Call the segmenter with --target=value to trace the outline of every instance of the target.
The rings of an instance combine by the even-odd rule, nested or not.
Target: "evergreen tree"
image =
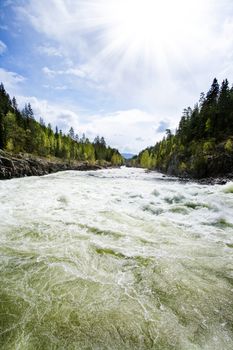
[[[73,127],[71,127],[69,131],[69,137],[73,140],[75,140],[75,133]]]
[[[198,104],[195,105],[193,109],[189,107],[185,109],[181,117],[179,125],[175,135],[171,135],[169,129],[165,138],[154,146],[140,152],[137,158],[133,160],[133,164],[148,168],[155,168],[166,172],[171,168],[176,169],[176,174],[181,173],[190,173],[196,176],[206,176],[209,161],[216,156],[221,157],[224,152],[233,156],[233,86],[230,90],[228,80],[223,81],[220,89],[217,79],[215,78],[207,94],[202,93]]]
[[[98,136],[92,144],[83,133],[81,141],[76,133],[76,136],[73,127],[70,128],[68,135],[64,134],[60,131],[56,125],[55,134],[50,123],[46,126],[43,119],[39,117],[39,123],[35,120],[33,111],[30,103],[26,104],[21,112],[19,111],[15,97],[11,101],[10,97],[5,90],[3,84],[0,84],[0,148],[9,151],[13,153],[24,152],[32,153],[41,156],[55,156],[70,161],[81,160],[85,160],[92,163],[98,160],[109,161],[113,158],[114,164],[121,164],[123,159],[117,150],[107,147],[104,138]]]
[[[216,78],[214,78],[213,82],[209,91],[208,92],[206,96],[206,104],[209,105],[216,105],[218,100],[219,94],[219,86],[218,82]]]
[[[104,137],[101,137],[100,142],[100,144],[104,147],[106,147],[106,143]]]
[[[17,102],[15,97],[13,97],[12,100],[12,105],[13,109],[15,112],[18,111],[18,107]]]

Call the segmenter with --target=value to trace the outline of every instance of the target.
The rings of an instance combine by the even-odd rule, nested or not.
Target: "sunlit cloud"
[[[197,92],[200,82],[200,78],[203,82],[203,70],[207,69],[208,79],[206,79],[205,84],[216,75],[221,74],[225,71],[232,72],[233,65],[226,57],[222,58],[221,49],[232,53],[233,46],[232,39],[233,35],[232,18],[227,15],[221,19],[219,13],[224,10],[224,6],[215,0],[195,1],[175,0],[99,0],[94,2],[90,0],[83,1],[79,0],[43,1],[28,1],[26,6],[18,8],[18,12],[22,14],[38,32],[57,43],[74,64],[68,67],[64,67],[63,71],[70,69],[76,70],[81,65],[86,68],[86,73],[90,79],[101,84],[105,84],[108,91],[113,93],[122,91],[122,96],[128,96],[127,92],[134,93],[138,98],[151,105],[153,101],[150,96],[152,90],[154,95],[160,90],[161,83],[165,82],[169,85],[174,84],[179,88],[183,88],[182,76],[189,76],[189,80]],[[220,59],[226,63],[223,70],[213,72]],[[231,2],[227,0],[223,2],[227,13]],[[49,55],[57,52],[50,48],[45,49]],[[167,92],[169,99],[173,98],[168,87]],[[50,67],[50,71],[55,71],[55,67]],[[75,76],[80,77],[80,70]],[[154,101],[155,108],[158,101]],[[141,93],[142,89],[145,93]]]
[[[126,64],[130,63],[137,67],[141,60],[144,65],[160,68],[167,65],[171,59],[178,61],[183,64],[187,59],[187,55],[197,55],[196,48],[198,44],[198,53],[204,54],[209,51],[205,41],[212,38],[211,27],[214,23],[214,17],[212,20],[209,15],[215,1],[206,0],[204,3],[200,0],[193,1],[177,0],[99,0],[95,2],[90,0],[82,1],[53,1],[48,2],[43,0],[39,2],[29,1],[28,6],[17,8],[21,13],[26,16],[37,31],[44,34],[49,38],[62,44],[64,51],[73,49],[74,55],[81,49],[81,53],[85,59],[111,64],[116,63],[119,70],[124,70]],[[44,48],[50,54],[54,53],[54,49]],[[182,55],[187,47],[192,51]],[[90,58],[90,51],[95,55]],[[174,57],[169,57],[171,53]],[[208,17],[208,26],[206,20]]]

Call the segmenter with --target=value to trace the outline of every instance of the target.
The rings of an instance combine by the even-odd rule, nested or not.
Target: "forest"
[[[229,173],[232,171],[233,161],[233,87],[229,87],[229,83],[227,79],[222,82],[221,87],[215,77],[209,90],[206,94],[201,93],[199,102],[195,104],[194,108],[189,107],[184,110],[177,129],[172,133],[170,129],[166,129],[166,135],[162,141],[156,143],[154,147],[149,147],[139,153],[140,154],[131,161],[131,166],[139,166],[143,168],[155,169],[168,174],[182,176],[190,176],[199,178]]]
[[[9,95],[6,91],[2,82],[0,85],[0,149],[10,152],[13,154],[26,153],[33,154],[37,156],[48,157],[55,157],[63,159],[65,161],[87,161],[93,163],[109,162],[113,165],[119,165],[123,164],[123,159],[118,150],[112,148],[106,145],[105,138],[97,136],[92,143],[84,134],[80,137],[71,126],[68,134],[64,133],[56,127],[54,131],[50,123],[46,126],[42,118],[38,121],[36,120],[30,103],[26,104],[22,111],[18,107],[15,96],[11,99]]]

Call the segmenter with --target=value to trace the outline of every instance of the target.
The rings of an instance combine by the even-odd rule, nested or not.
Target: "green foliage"
[[[168,128],[166,131],[166,137],[161,141],[155,144],[155,146],[142,151],[138,155],[137,159],[132,160],[131,164],[145,168],[157,169],[166,172],[168,171],[176,175],[181,175],[187,173],[199,177],[204,176],[208,168],[208,161],[219,152],[225,152],[221,144],[225,144],[225,151],[229,153],[233,152],[233,86],[230,90],[228,80],[223,81],[220,88],[217,79],[214,79],[210,89],[206,95],[202,92],[199,104],[195,105],[193,109],[189,107],[184,110],[178,127],[174,136]]]
[[[205,143],[204,141],[203,148],[203,153],[207,154],[213,152],[215,147],[215,143],[212,141],[206,141]]]
[[[228,139],[225,145],[225,150],[230,153],[233,152],[233,143],[231,139]]]
[[[143,168],[146,168],[151,169],[155,168],[157,161],[156,157],[150,149],[147,149],[140,153],[139,158],[139,166]],[[136,161],[137,160],[133,159],[130,161],[133,162],[134,165],[136,165]]]
[[[150,156],[148,150],[146,150],[141,154],[140,161],[140,166],[144,168],[149,168],[150,166]]]
[[[187,170],[187,164],[185,162],[181,162],[179,165],[179,169],[182,173],[183,172]]]
[[[111,163],[115,166],[119,166],[123,164],[122,156],[118,153],[116,152],[114,152],[111,158]]]
[[[118,150],[107,147],[104,138],[97,136],[92,144],[83,134],[80,139],[71,126],[68,135],[64,134],[56,126],[56,131],[54,132],[51,125],[46,126],[42,118],[37,122],[34,117],[34,113],[30,104],[26,104],[21,113],[18,109],[17,103],[15,97],[11,100],[2,83],[0,85],[0,148],[5,149],[13,153],[25,152],[47,157],[52,156],[58,157],[70,161],[86,161],[93,163],[98,160],[112,162],[113,165],[119,165],[123,164],[123,159]]]
[[[206,122],[206,128],[205,129],[208,133],[210,131],[212,126],[211,124],[211,120],[209,117]]]

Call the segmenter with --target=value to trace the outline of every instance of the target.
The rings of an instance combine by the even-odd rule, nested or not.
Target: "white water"
[[[142,170],[122,168],[92,172],[63,172],[47,176],[0,181],[0,349],[126,349],[227,350],[233,349],[233,286],[232,282],[233,222],[233,184],[211,186],[192,183],[182,183],[156,173],[146,173]]]

